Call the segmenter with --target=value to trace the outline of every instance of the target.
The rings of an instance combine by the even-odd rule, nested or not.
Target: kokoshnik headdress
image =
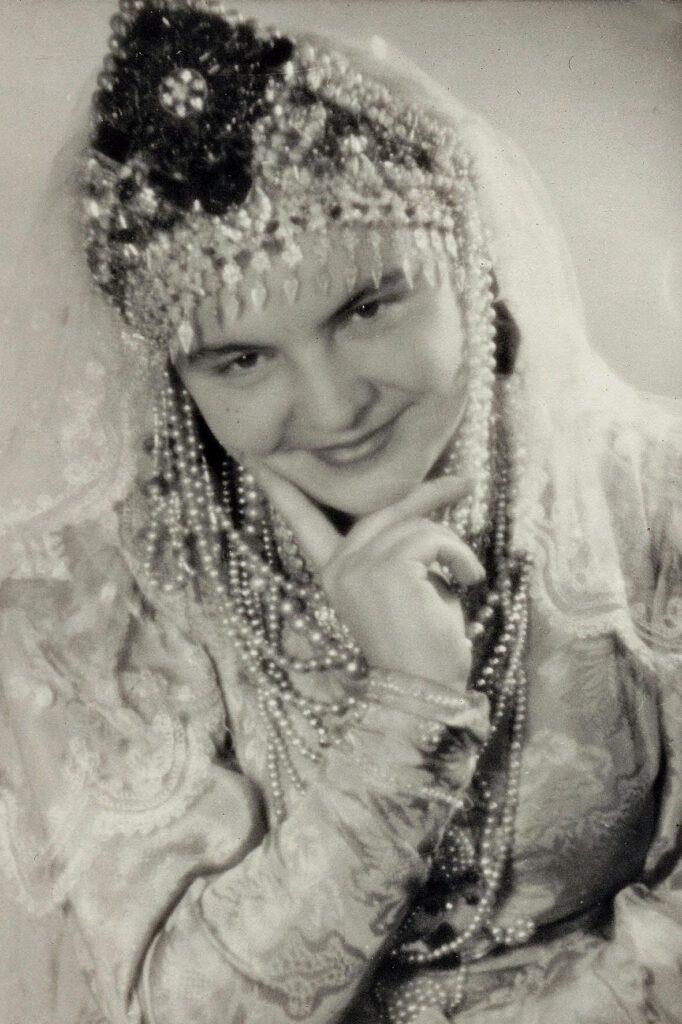
[[[269,298],[265,278],[273,258],[280,256],[289,270],[281,288],[288,302],[294,302],[300,285],[295,272],[302,255],[297,240],[302,232],[315,233],[321,287],[328,287],[329,227],[339,229],[346,256],[348,287],[356,281],[357,226],[367,228],[373,276],[381,278],[381,229],[392,228],[408,281],[421,271],[433,282],[445,257],[458,263],[461,284],[467,264],[486,272],[487,262],[476,219],[468,157],[451,127],[353,69],[346,57],[259,27],[209,0],[189,2],[125,0],[113,22],[110,52],[98,82],[92,138],[84,176],[88,260],[95,278],[135,333],[189,351],[194,343],[193,313],[198,299],[221,290],[226,316],[236,318],[245,300],[259,310]],[[249,293],[241,286],[249,271]]]

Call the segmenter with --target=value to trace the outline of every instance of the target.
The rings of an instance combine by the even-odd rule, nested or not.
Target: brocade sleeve
[[[330,1022],[337,1020],[368,976],[374,956],[385,946],[414,887],[424,881],[428,855],[448,815],[448,806],[419,790],[433,784],[436,770],[423,748],[424,723],[434,720],[433,710],[425,700],[422,718],[376,703],[345,745],[331,753],[324,776],[312,786],[282,825],[271,832],[239,865],[213,879],[201,878],[192,885],[155,940],[146,961],[141,996],[148,1024],[200,1021]],[[450,727],[470,739],[460,744],[448,775],[455,792],[470,780],[473,745],[485,733],[485,710],[475,697],[447,716]]]
[[[362,717],[327,754],[326,765],[279,826],[267,827],[262,792],[241,770],[225,742],[225,714],[210,657],[137,593],[118,554],[110,551],[84,561],[81,543],[67,538],[68,578],[10,583],[2,591],[3,786],[2,801],[16,886],[35,907],[58,902],[71,925],[98,1002],[108,1023],[278,1024],[293,1021],[327,1024],[338,1020],[369,979],[374,956],[386,946],[411,894],[427,873],[429,855],[452,811],[452,798],[470,782],[476,748],[488,731],[486,698],[474,694],[445,700],[441,687],[406,677],[379,681]],[[449,738],[447,758],[434,746],[434,728]]]

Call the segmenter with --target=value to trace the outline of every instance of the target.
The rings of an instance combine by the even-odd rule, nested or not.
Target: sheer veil
[[[571,262],[543,188],[517,147],[483,120],[461,106],[384,42],[376,39],[363,50],[342,43],[360,67],[402,93],[429,105],[455,126],[473,158],[483,219],[488,230],[498,288],[521,332],[520,355],[512,386],[515,410],[511,426],[520,455],[515,514],[515,541],[535,556],[534,595],[537,604],[576,635],[615,630],[638,661],[674,673],[679,669],[682,634],[682,599],[679,556],[668,538],[682,532],[679,462],[679,430],[666,412],[619,381],[589,346]],[[0,507],[1,575],[56,575],[60,573],[59,529],[94,519],[115,532],[115,506],[134,485],[137,462],[148,427],[151,381],[124,340],[117,318],[90,284],[79,232],[76,189],[77,169],[86,129],[73,133],[56,162],[26,250],[18,261],[12,310],[6,315],[2,354],[5,402],[0,421],[0,473],[4,493]],[[87,120],[83,104],[76,117],[82,127]],[[660,498],[673,493],[672,506]]]
[[[60,527],[108,514],[130,484],[134,445],[133,411],[140,375],[121,342],[121,331],[114,315],[91,286],[83,257],[77,194],[78,164],[86,139],[87,110],[85,94],[77,112],[79,128],[70,135],[55,160],[32,218],[30,234],[15,264],[11,305],[3,318],[2,371],[4,393],[0,421],[0,464],[4,486],[0,514],[0,569],[3,575],[31,575],[57,571],[51,552]]]

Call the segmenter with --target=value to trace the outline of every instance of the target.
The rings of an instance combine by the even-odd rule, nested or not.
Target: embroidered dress
[[[310,770],[306,795],[290,794],[290,814],[281,829],[268,832],[268,792],[262,728],[252,687],[242,678],[233,654],[199,608],[151,602],[118,548],[96,524],[61,533],[53,579],[7,581],[2,592],[3,763],[5,861],[16,873],[9,900],[23,892],[30,909],[49,913],[35,926],[6,903],[3,918],[15,936],[33,934],[30,990],[11,958],[15,948],[23,959],[26,942],[3,942],[8,1003],[20,1020],[218,1020],[227,1005],[235,1021],[315,1020],[382,1021],[378,996],[365,992],[369,972],[389,1002],[407,979],[381,949],[427,872],[425,854],[443,827],[444,808],[409,796],[412,787],[430,774],[416,716],[376,705],[348,744],[328,753],[323,768]],[[682,904],[674,864],[680,815],[680,693],[635,660],[609,631],[583,638],[569,635],[533,605],[529,651],[530,722],[525,748],[512,878],[502,920],[531,915],[539,929],[530,944],[486,954],[471,970],[464,1021],[638,1022],[676,1019]],[[673,572],[680,572],[676,536],[680,505],[650,506],[644,541],[660,580],[650,605],[671,609]],[[485,699],[472,693],[452,721],[466,739],[451,765],[452,791],[469,783],[472,751],[487,731]],[[74,941],[95,996],[85,993],[72,958]],[[615,488],[626,483],[612,450],[608,468]],[[308,684],[327,689],[331,681],[322,674]],[[49,910],[63,901],[65,918]],[[434,972],[417,972],[423,986]],[[383,781],[394,772],[399,786]]]

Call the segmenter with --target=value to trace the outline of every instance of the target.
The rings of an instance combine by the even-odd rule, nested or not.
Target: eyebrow
[[[353,309],[368,299],[378,295],[381,291],[406,281],[403,270],[397,269],[383,275],[378,284],[371,280],[366,282],[348,299],[321,322],[320,327],[332,325],[343,319]],[[240,342],[226,342],[217,346],[200,346],[184,356],[188,367],[207,359],[213,360],[232,353],[242,352],[247,349],[254,349],[268,346],[262,346],[256,341],[244,341]]]

